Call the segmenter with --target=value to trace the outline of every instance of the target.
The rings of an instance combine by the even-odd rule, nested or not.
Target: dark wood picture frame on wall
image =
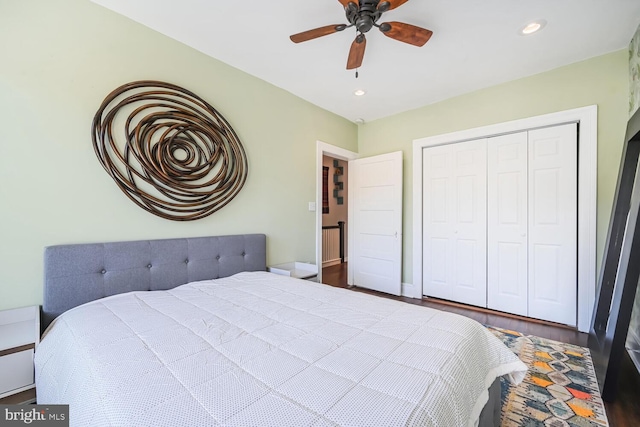
[[[329,167],[323,165],[322,186],[322,214],[329,214],[329,206],[328,185]]]
[[[589,345],[602,397],[606,401],[613,401],[615,398],[620,367],[624,355],[631,317],[640,274],[640,174],[638,170],[640,151],[640,110],[632,116],[628,123],[620,168],[599,283],[599,292],[596,297],[589,336]],[[635,354],[630,354],[632,360]]]

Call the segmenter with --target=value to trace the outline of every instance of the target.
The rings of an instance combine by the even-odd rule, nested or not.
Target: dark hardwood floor
[[[398,297],[361,288],[353,287],[352,290],[403,301],[454,313],[469,317],[483,324],[514,330],[528,335],[532,335],[586,347],[588,335],[566,326],[522,317],[435,299],[424,300],[402,297]],[[625,351],[625,358],[622,362],[617,396],[615,402],[604,402],[610,427],[640,427],[640,377]],[[323,268],[322,275],[323,283],[333,286],[347,288],[347,263],[342,263],[334,266]]]

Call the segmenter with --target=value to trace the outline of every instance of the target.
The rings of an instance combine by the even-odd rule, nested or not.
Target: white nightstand
[[[38,306],[0,311],[0,403],[6,403],[8,397],[35,388],[33,359],[36,347],[39,343],[40,333],[39,310]]]
[[[313,280],[317,277],[318,271],[317,266],[313,264],[301,262],[291,262],[270,266],[268,267],[268,271],[276,274],[288,276],[303,279],[309,280]]]

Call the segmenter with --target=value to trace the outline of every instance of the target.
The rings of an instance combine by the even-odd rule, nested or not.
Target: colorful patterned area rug
[[[489,330],[500,339],[528,366],[529,370],[523,382],[517,386],[512,385],[505,379],[501,380],[502,404],[501,427],[597,427],[608,426],[604,405],[600,395],[589,350],[582,347],[563,343],[534,336],[526,336],[518,332],[488,326]]]

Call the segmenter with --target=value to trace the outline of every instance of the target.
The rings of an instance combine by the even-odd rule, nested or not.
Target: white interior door
[[[428,296],[449,300],[454,300],[454,292],[450,268],[453,256],[453,214],[452,190],[453,150],[452,145],[442,145],[423,150],[423,278],[423,293]]]
[[[487,308],[526,316],[528,308],[527,302],[528,282],[528,247],[527,243],[528,221],[528,173],[528,155],[527,132],[521,132],[488,139],[487,175],[488,173],[487,199]]]
[[[528,242],[529,270],[528,316],[576,326],[577,287],[577,123],[553,127],[529,131],[529,238]]]
[[[426,295],[486,307],[486,159],[486,138],[454,144],[423,149],[423,187],[424,191],[423,204],[423,240],[424,244],[423,257],[423,289]]]
[[[401,295],[402,229],[402,151],[349,161],[349,203],[351,235],[349,263],[353,273],[353,285],[397,295]]]

